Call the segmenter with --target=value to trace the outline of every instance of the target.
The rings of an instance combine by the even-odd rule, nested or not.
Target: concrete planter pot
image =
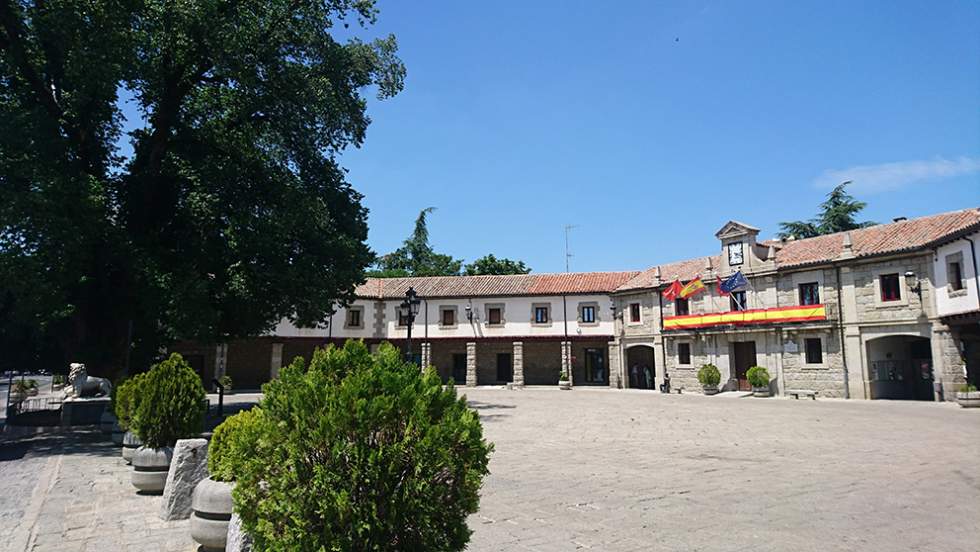
[[[961,407],[968,408],[980,408],[980,391],[971,391],[967,392],[957,392],[957,402]]]
[[[571,388],[571,382],[566,380],[559,380],[558,385],[560,390],[570,390]]]
[[[753,387],[753,396],[763,398],[770,397],[770,391],[768,387]]]
[[[141,440],[133,433],[127,430],[123,435],[121,444],[122,446],[122,457],[127,464],[131,464],[136,451],[142,444]]]
[[[99,425],[102,433],[107,434],[112,433],[116,424],[116,418],[108,409],[101,414]]]
[[[133,470],[132,475],[132,484],[138,490],[145,493],[160,493],[164,490],[173,453],[173,447],[166,447],[158,449],[152,449],[142,446],[137,449],[132,459]]]
[[[232,498],[233,483],[215,481],[210,478],[205,478],[195,487],[192,500],[192,507],[193,511],[190,518],[190,530],[192,539],[199,544],[206,551],[221,551],[225,550],[229,524],[232,514],[233,503]]]
[[[719,390],[717,385],[703,385],[703,393],[709,396],[717,394]]]

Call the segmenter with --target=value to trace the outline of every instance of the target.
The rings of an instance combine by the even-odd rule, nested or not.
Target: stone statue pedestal
[[[108,397],[94,397],[90,398],[67,398],[62,402],[61,422],[61,426],[98,425],[102,416],[110,407],[111,399]]]

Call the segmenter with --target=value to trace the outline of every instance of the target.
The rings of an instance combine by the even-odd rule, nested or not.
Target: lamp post
[[[414,363],[412,355],[412,330],[414,321],[418,313],[421,301],[418,297],[413,287],[410,287],[407,291],[405,300],[400,304],[401,313],[407,318],[407,357],[408,361]]]

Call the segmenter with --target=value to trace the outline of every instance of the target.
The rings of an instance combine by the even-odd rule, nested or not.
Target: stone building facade
[[[773,394],[805,388],[826,397],[940,400],[952,398],[968,378],[980,384],[980,291],[974,241],[980,229],[980,209],[968,209],[807,239],[758,240],[759,229],[736,221],[727,222],[715,235],[721,252],[633,272],[583,273],[500,276],[370,279],[357,290],[358,300],[339,309],[318,328],[298,328],[285,320],[268,336],[211,346],[183,343],[174,348],[192,356],[204,379],[230,374],[238,387],[257,387],[297,356],[310,357],[316,347],[360,338],[373,347],[386,340],[407,350],[408,327],[399,307],[411,286],[422,301],[413,329],[412,355],[424,366],[433,366],[443,378],[464,385],[554,385],[563,369],[569,371],[574,384],[659,390],[668,374],[672,387],[698,392],[697,370],[708,362],[720,368],[723,390],[747,390],[746,369],[756,365],[768,368]],[[685,301],[667,300],[662,293],[675,280],[686,283],[700,276],[707,289]],[[732,295],[721,294],[717,284],[739,270],[749,283]]]

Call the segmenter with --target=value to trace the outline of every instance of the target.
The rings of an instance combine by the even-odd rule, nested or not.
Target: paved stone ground
[[[766,551],[911,550],[952,552],[980,550],[980,413],[948,404],[853,401],[817,401],[664,395],[637,391],[527,389],[520,391],[481,388],[464,391],[483,418],[487,438],[497,443],[479,512],[469,520],[474,532],[470,550],[603,550]],[[136,495],[118,451],[97,434],[73,432],[0,443],[0,551],[194,551],[186,521],[164,522],[157,517],[160,497]]]

